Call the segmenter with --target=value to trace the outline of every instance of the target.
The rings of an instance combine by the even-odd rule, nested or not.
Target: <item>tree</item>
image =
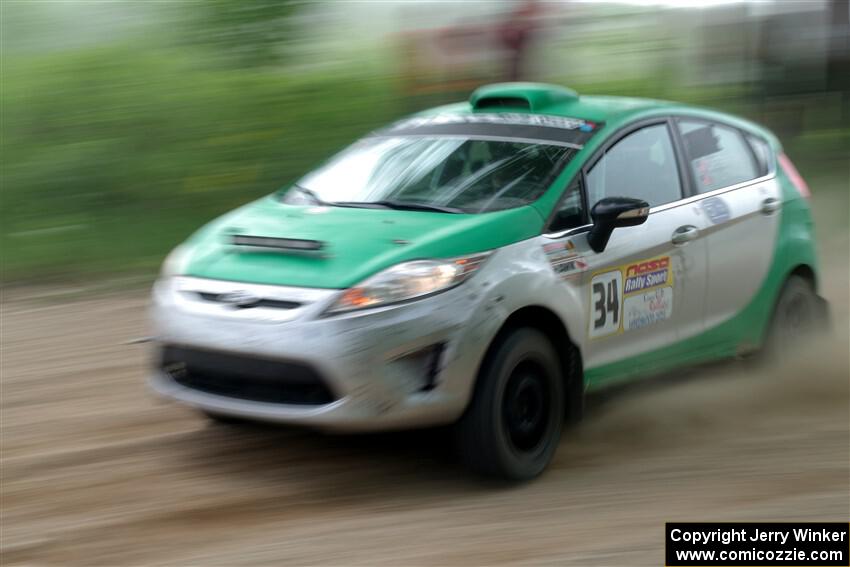
[[[257,67],[277,64],[282,60],[287,44],[291,42],[295,31],[292,21],[292,16],[296,11],[298,2],[291,0],[210,0],[197,5],[198,14],[191,22],[193,29],[190,36],[193,41],[211,48],[234,64],[247,67]]]

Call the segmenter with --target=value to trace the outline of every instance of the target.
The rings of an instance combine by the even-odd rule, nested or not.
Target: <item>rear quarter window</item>
[[[697,192],[704,193],[751,180],[761,176],[761,167],[756,158],[755,148],[751,149],[741,133],[736,129],[712,123],[700,121],[680,120],[679,126],[685,148],[688,164],[692,172]]]
[[[767,141],[754,135],[747,135],[746,138],[756,158],[760,176],[766,175],[775,168],[774,161],[774,155]]]

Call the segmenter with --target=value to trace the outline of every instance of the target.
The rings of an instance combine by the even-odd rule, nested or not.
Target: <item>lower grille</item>
[[[244,305],[236,304],[232,304],[234,308],[265,307],[280,309],[295,309],[302,306],[302,303],[291,301],[257,298],[256,300]],[[227,305],[228,303],[226,300],[227,293],[217,294],[219,293],[197,292],[198,296],[205,301],[214,302]]]
[[[320,405],[332,402],[335,398],[319,374],[310,366],[300,363],[244,356],[212,351],[173,346],[162,347],[160,362],[161,370],[182,386],[207,393],[245,400],[272,403],[302,405]]]

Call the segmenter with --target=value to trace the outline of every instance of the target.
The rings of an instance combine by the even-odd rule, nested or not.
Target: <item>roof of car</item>
[[[471,95],[468,101],[429,109],[423,113],[427,115],[444,113],[521,112],[569,117],[618,127],[638,119],[656,114],[684,114],[722,121],[776,141],[771,133],[758,125],[735,116],[705,108],[675,102],[642,98],[613,96],[581,95],[571,89],[562,86],[542,83],[528,83],[516,82],[486,85],[478,88]]]

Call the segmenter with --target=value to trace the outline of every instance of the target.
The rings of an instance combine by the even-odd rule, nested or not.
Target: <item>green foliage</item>
[[[2,206],[0,210],[0,247],[3,281],[57,276],[64,277],[116,270],[153,269],[167,251],[205,221],[237,205],[275,190],[359,135],[402,114],[390,80],[347,73],[291,76],[283,73],[257,70],[212,69],[194,64],[203,57],[189,52],[124,46],[84,50],[4,63],[2,89]]]
[[[245,67],[255,67],[279,63],[287,47],[294,39],[296,28],[291,24],[297,3],[290,0],[208,0],[198,6],[194,17],[189,20],[187,36],[189,40],[209,48],[230,62]]]
[[[64,279],[133,270],[151,275],[166,252],[209,219],[282,186],[363,133],[436,100],[403,100],[394,82],[369,53],[347,54],[348,65],[295,75],[265,66],[234,67],[210,64],[209,46],[157,46],[138,38],[126,44],[16,57],[4,56],[0,98],[0,281]],[[774,128],[765,109],[756,108],[740,85],[679,90],[655,76],[639,80],[613,80],[608,83],[577,84],[563,81],[583,93],[659,97],[701,104],[745,115]],[[811,186],[846,188],[846,160],[850,139],[846,130],[820,128],[805,132],[795,140],[783,135],[787,148],[804,175],[825,176],[826,180]],[[836,108],[820,105],[809,112],[832,121]],[[222,10],[236,9],[224,1]]]

